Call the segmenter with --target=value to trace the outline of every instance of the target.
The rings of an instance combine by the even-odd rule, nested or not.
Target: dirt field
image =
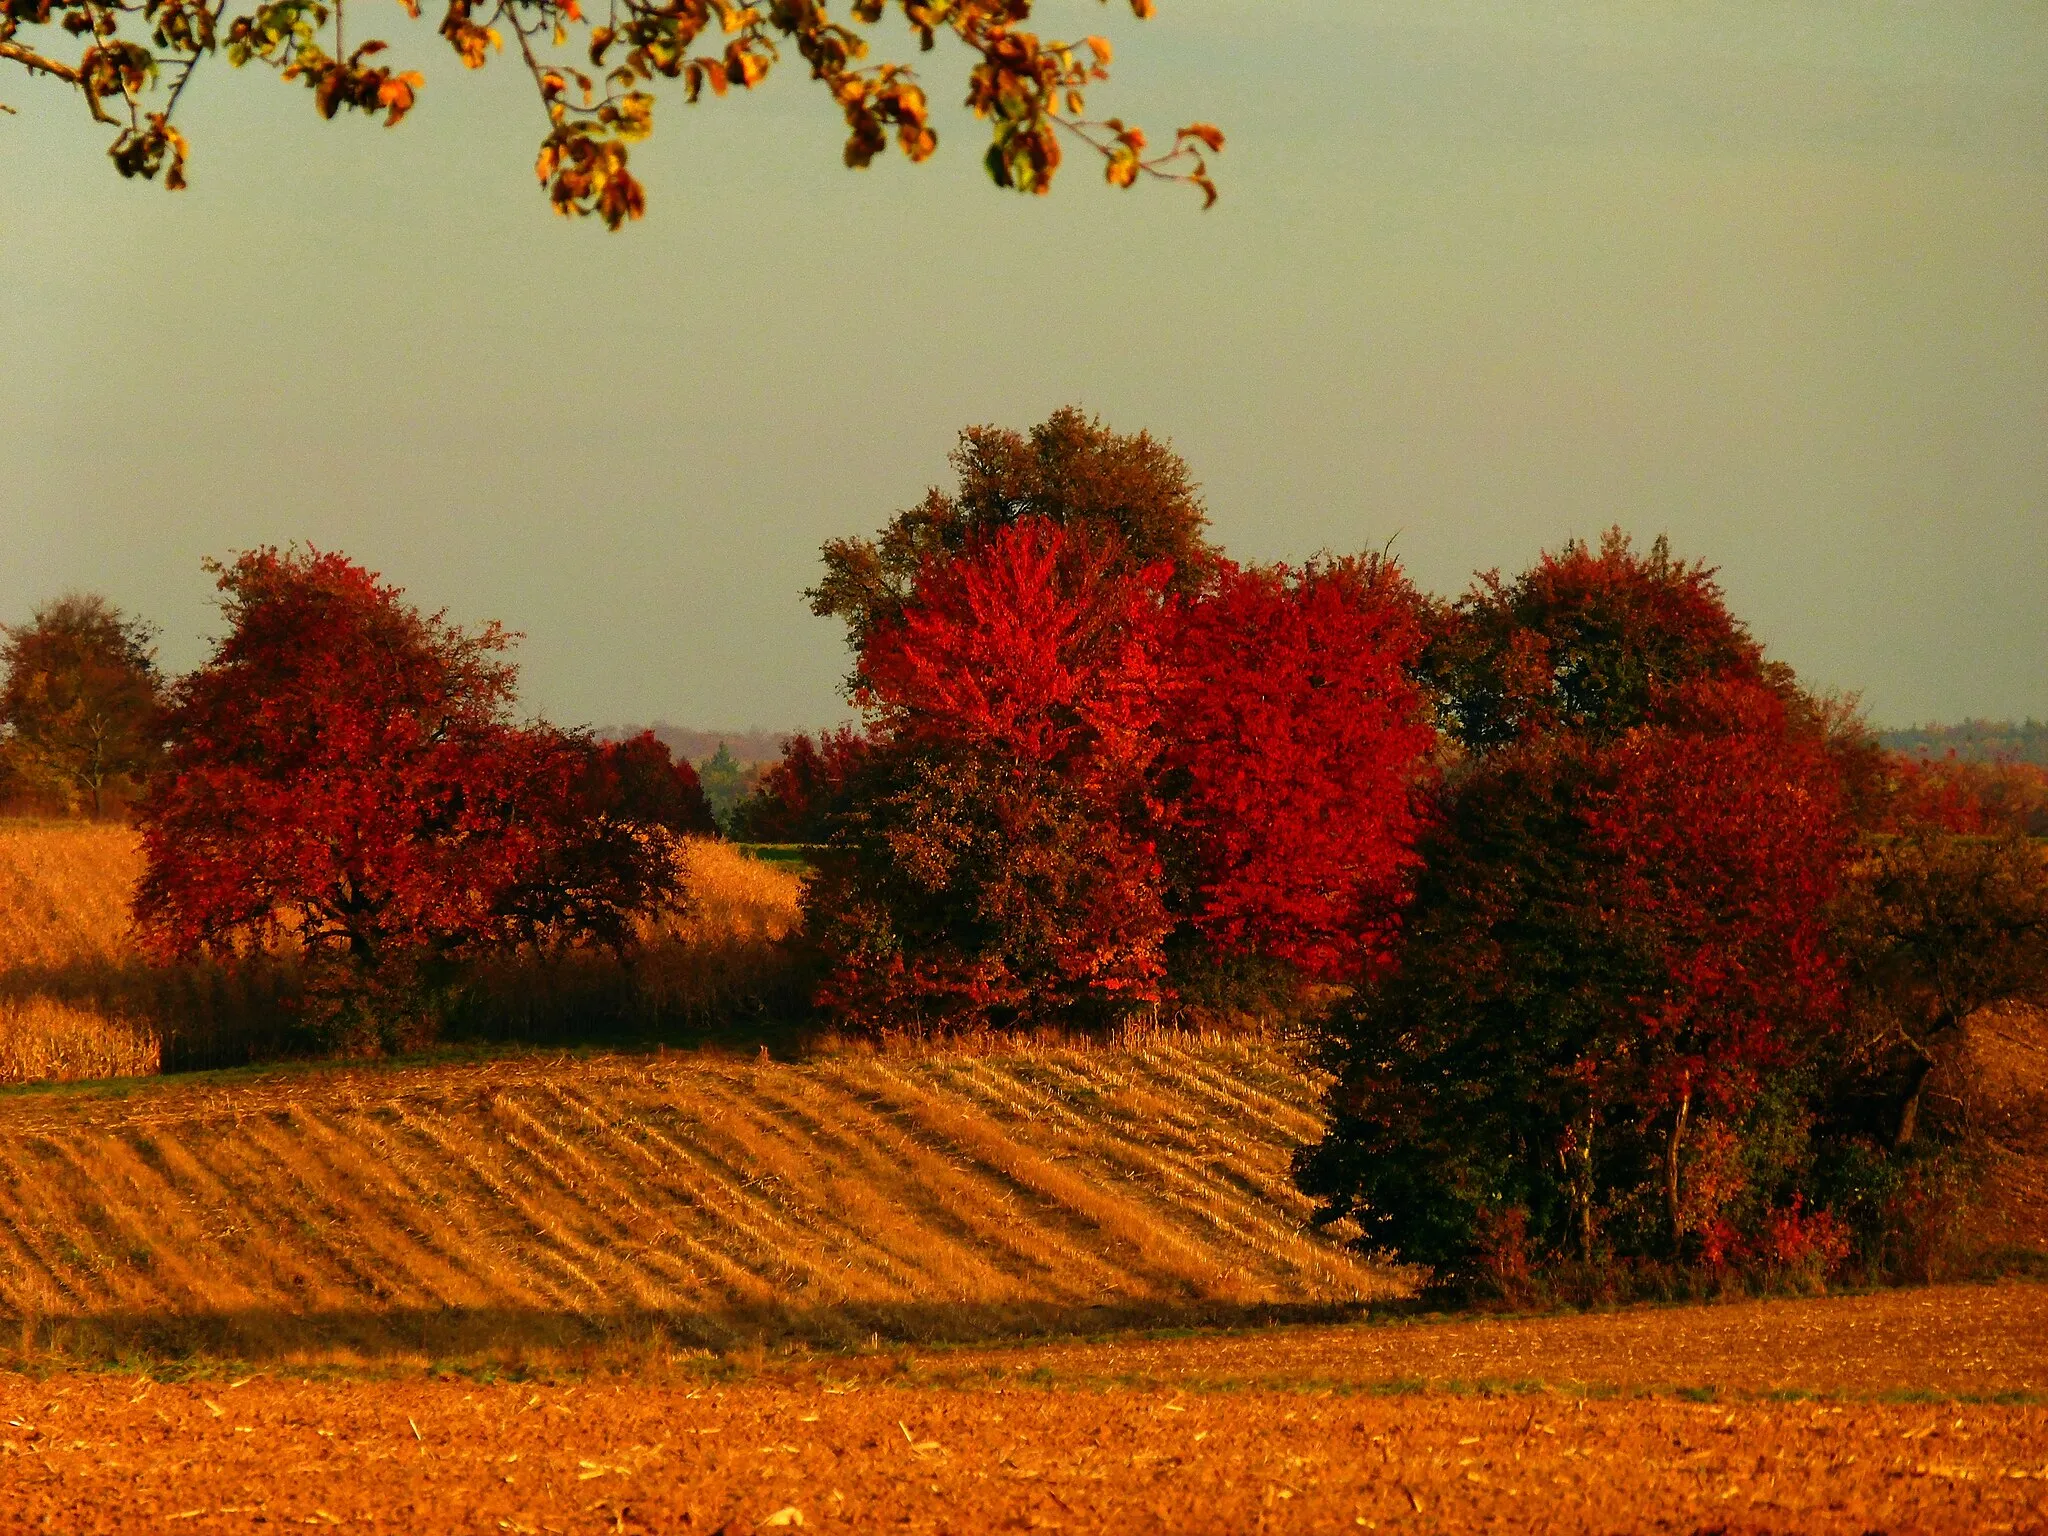
[[[2048,1406],[1961,1398],[2037,1391],[2048,1351],[2048,1289],[2007,1286],[1532,1321],[1437,1323],[932,1355],[771,1357],[723,1381],[671,1360],[663,1378],[499,1383],[425,1377],[303,1380],[270,1372],[165,1382],[119,1373],[0,1376],[0,1531],[241,1531],[286,1524],[435,1536],[456,1532],[744,1532],[835,1525],[854,1529],[1223,1532],[1345,1529],[1863,1532],[2048,1530]],[[1548,1370],[1549,1384],[1460,1392],[1388,1386],[1389,1370],[1412,1380],[1501,1379]],[[1836,1395],[1793,1400],[1798,1382]],[[1883,1400],[1909,1383],[1925,1400]],[[1628,1388],[1692,1383],[1652,1396]]]

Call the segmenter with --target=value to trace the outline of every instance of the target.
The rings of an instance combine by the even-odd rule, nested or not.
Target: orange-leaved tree
[[[53,800],[67,809],[88,808],[93,815],[133,800],[159,753],[162,680],[154,664],[151,625],[130,618],[97,594],[70,594],[37,608],[30,624],[0,627],[0,776],[35,800]]]
[[[1164,151],[1153,150],[1142,130],[1117,118],[1088,119],[1085,94],[1107,76],[1112,47],[1099,35],[1068,43],[1027,30],[1032,0],[853,0],[835,17],[822,0],[610,0],[585,10],[583,0],[449,0],[437,28],[464,66],[475,70],[508,50],[531,78],[548,122],[535,170],[558,213],[598,215],[613,229],[644,212],[644,190],[628,167],[630,146],[651,133],[656,87],[666,81],[689,102],[759,86],[789,47],[798,54],[846,122],[845,164],[864,168],[894,140],[910,161],[925,161],[937,147],[924,86],[906,63],[870,61],[872,33],[894,13],[929,51],[945,33],[971,56],[964,104],[993,127],[984,166],[998,187],[1047,192],[1062,161],[1062,134],[1100,155],[1110,184],[1127,187],[1146,177],[1188,182],[1216,199],[1206,157],[1224,146],[1220,131],[1202,122],[1181,128]],[[119,172],[184,187],[189,144],[175,122],[178,106],[200,64],[220,53],[235,67],[257,62],[308,88],[323,118],[350,109],[395,125],[414,107],[425,77],[387,62],[388,43],[362,34],[364,7],[339,0],[0,0],[0,59],[73,85],[91,119],[115,130],[110,153]],[[1138,18],[1152,16],[1155,0],[1129,0]],[[419,0],[398,0],[415,20]]]

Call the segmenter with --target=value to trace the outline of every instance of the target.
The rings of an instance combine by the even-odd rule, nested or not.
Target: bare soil
[[[1179,1532],[1429,1530],[1886,1532],[2048,1530],[2048,1409],[2036,1394],[2048,1348],[2048,1290],[2010,1285],[1539,1320],[1446,1322],[892,1356],[781,1355],[717,1380],[703,1357],[668,1362],[640,1377],[493,1383],[416,1374],[380,1379],[218,1374],[173,1382],[120,1372],[0,1375],[0,1531],[245,1531],[282,1524],[392,1532],[755,1532],[802,1527]],[[1415,1382],[1488,1381],[1539,1371],[1546,1379],[1483,1390],[1390,1386],[1388,1372]]]

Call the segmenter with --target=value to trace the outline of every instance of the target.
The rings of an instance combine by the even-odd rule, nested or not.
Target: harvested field
[[[1966,1397],[2048,1397],[2048,1285],[1951,1285],[1798,1300],[1776,1299],[1532,1318],[1413,1319],[1367,1327],[1293,1328],[1229,1336],[1044,1345],[1026,1350],[964,1352],[952,1367],[1046,1369],[1060,1374],[1194,1386],[1335,1384],[1356,1387],[1398,1383],[1436,1387],[1537,1382],[1576,1389],[1877,1394],[1927,1392]]]
[[[1317,1084],[1290,1045],[1172,1038],[1126,1047],[916,1055],[847,1054],[804,1063],[620,1056],[289,1073],[225,1083],[158,1081],[117,1094],[23,1091],[0,1101],[0,1313],[29,1320],[36,1338],[88,1356],[144,1348],[287,1359],[473,1355],[648,1333],[714,1345],[753,1335],[842,1343],[881,1337],[962,1339],[1137,1320],[1223,1319],[1397,1294],[1400,1280],[1305,1228],[1308,1206],[1286,1177],[1291,1150],[1318,1130]]]
[[[793,1358],[729,1380],[677,1378],[674,1360],[652,1381],[301,1380],[287,1375],[163,1382],[117,1374],[0,1377],[0,1529],[241,1531],[281,1523],[438,1536],[445,1532],[738,1532],[792,1528],[1220,1532],[1354,1529],[1870,1532],[2048,1529],[2048,1409],[2036,1404],[1604,1395],[1541,1388],[1476,1394],[1092,1384],[1129,1366],[1128,1345],[1034,1352],[1042,1368],[1028,1378],[992,1369],[993,1356]],[[1916,1375],[1932,1397],[1973,1390],[1985,1359],[2039,1348],[2042,1294],[2019,1287],[1776,1304],[1743,1321],[1760,1339],[1777,1330],[1791,1374],[1824,1361],[1856,1392],[1889,1387],[1933,1344]],[[1336,1333],[1280,1331],[1173,1345],[1194,1357],[1217,1346],[1255,1377],[1288,1373],[1338,1346]],[[1500,1355],[1498,1324],[1347,1331],[1412,1335],[1416,1373],[1441,1378]],[[1628,1314],[1662,1332],[1677,1359],[1711,1359],[1726,1308]],[[1899,1336],[1902,1349],[1883,1360],[1862,1345],[1860,1330]],[[1512,1326],[1569,1330],[1579,1319]]]

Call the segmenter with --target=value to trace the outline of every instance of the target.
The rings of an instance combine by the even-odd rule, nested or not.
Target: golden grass
[[[275,1056],[292,1044],[288,1001],[298,981],[292,956],[281,955],[234,967],[152,964],[133,943],[128,902],[141,868],[140,842],[133,830],[105,824],[0,820],[0,1083],[154,1072],[164,1065],[210,1067]],[[640,1033],[705,1026],[738,1016],[793,1009],[801,1003],[802,984],[784,942],[799,924],[800,877],[711,840],[692,840],[682,852],[688,876],[685,901],[643,925],[640,944],[624,960],[605,952],[579,952],[542,961],[523,956],[485,965],[453,1025],[486,1038],[560,1040],[588,1032]]]
[[[0,1100],[0,1312],[90,1348],[192,1349],[309,1360],[442,1352],[503,1356],[556,1341],[646,1337],[714,1347],[750,1336],[827,1342],[992,1337],[1065,1329],[1281,1315],[1399,1293],[1404,1280],[1317,1235],[1287,1173],[1292,1150],[1318,1126],[1319,1078],[1285,1042],[1158,1040],[1145,1047],[1030,1047],[1006,1053],[850,1053],[797,1063],[668,1055],[304,1071],[230,1085],[171,1079],[114,1098],[56,1090]]]
[[[119,961],[130,954],[128,900],[141,868],[139,838],[126,827],[80,822],[0,821],[0,971],[46,970]]]
[[[0,1083],[58,1082],[153,1075],[162,1067],[162,1040],[152,1029],[94,1010],[44,998],[34,997],[21,1000],[0,999]]]

